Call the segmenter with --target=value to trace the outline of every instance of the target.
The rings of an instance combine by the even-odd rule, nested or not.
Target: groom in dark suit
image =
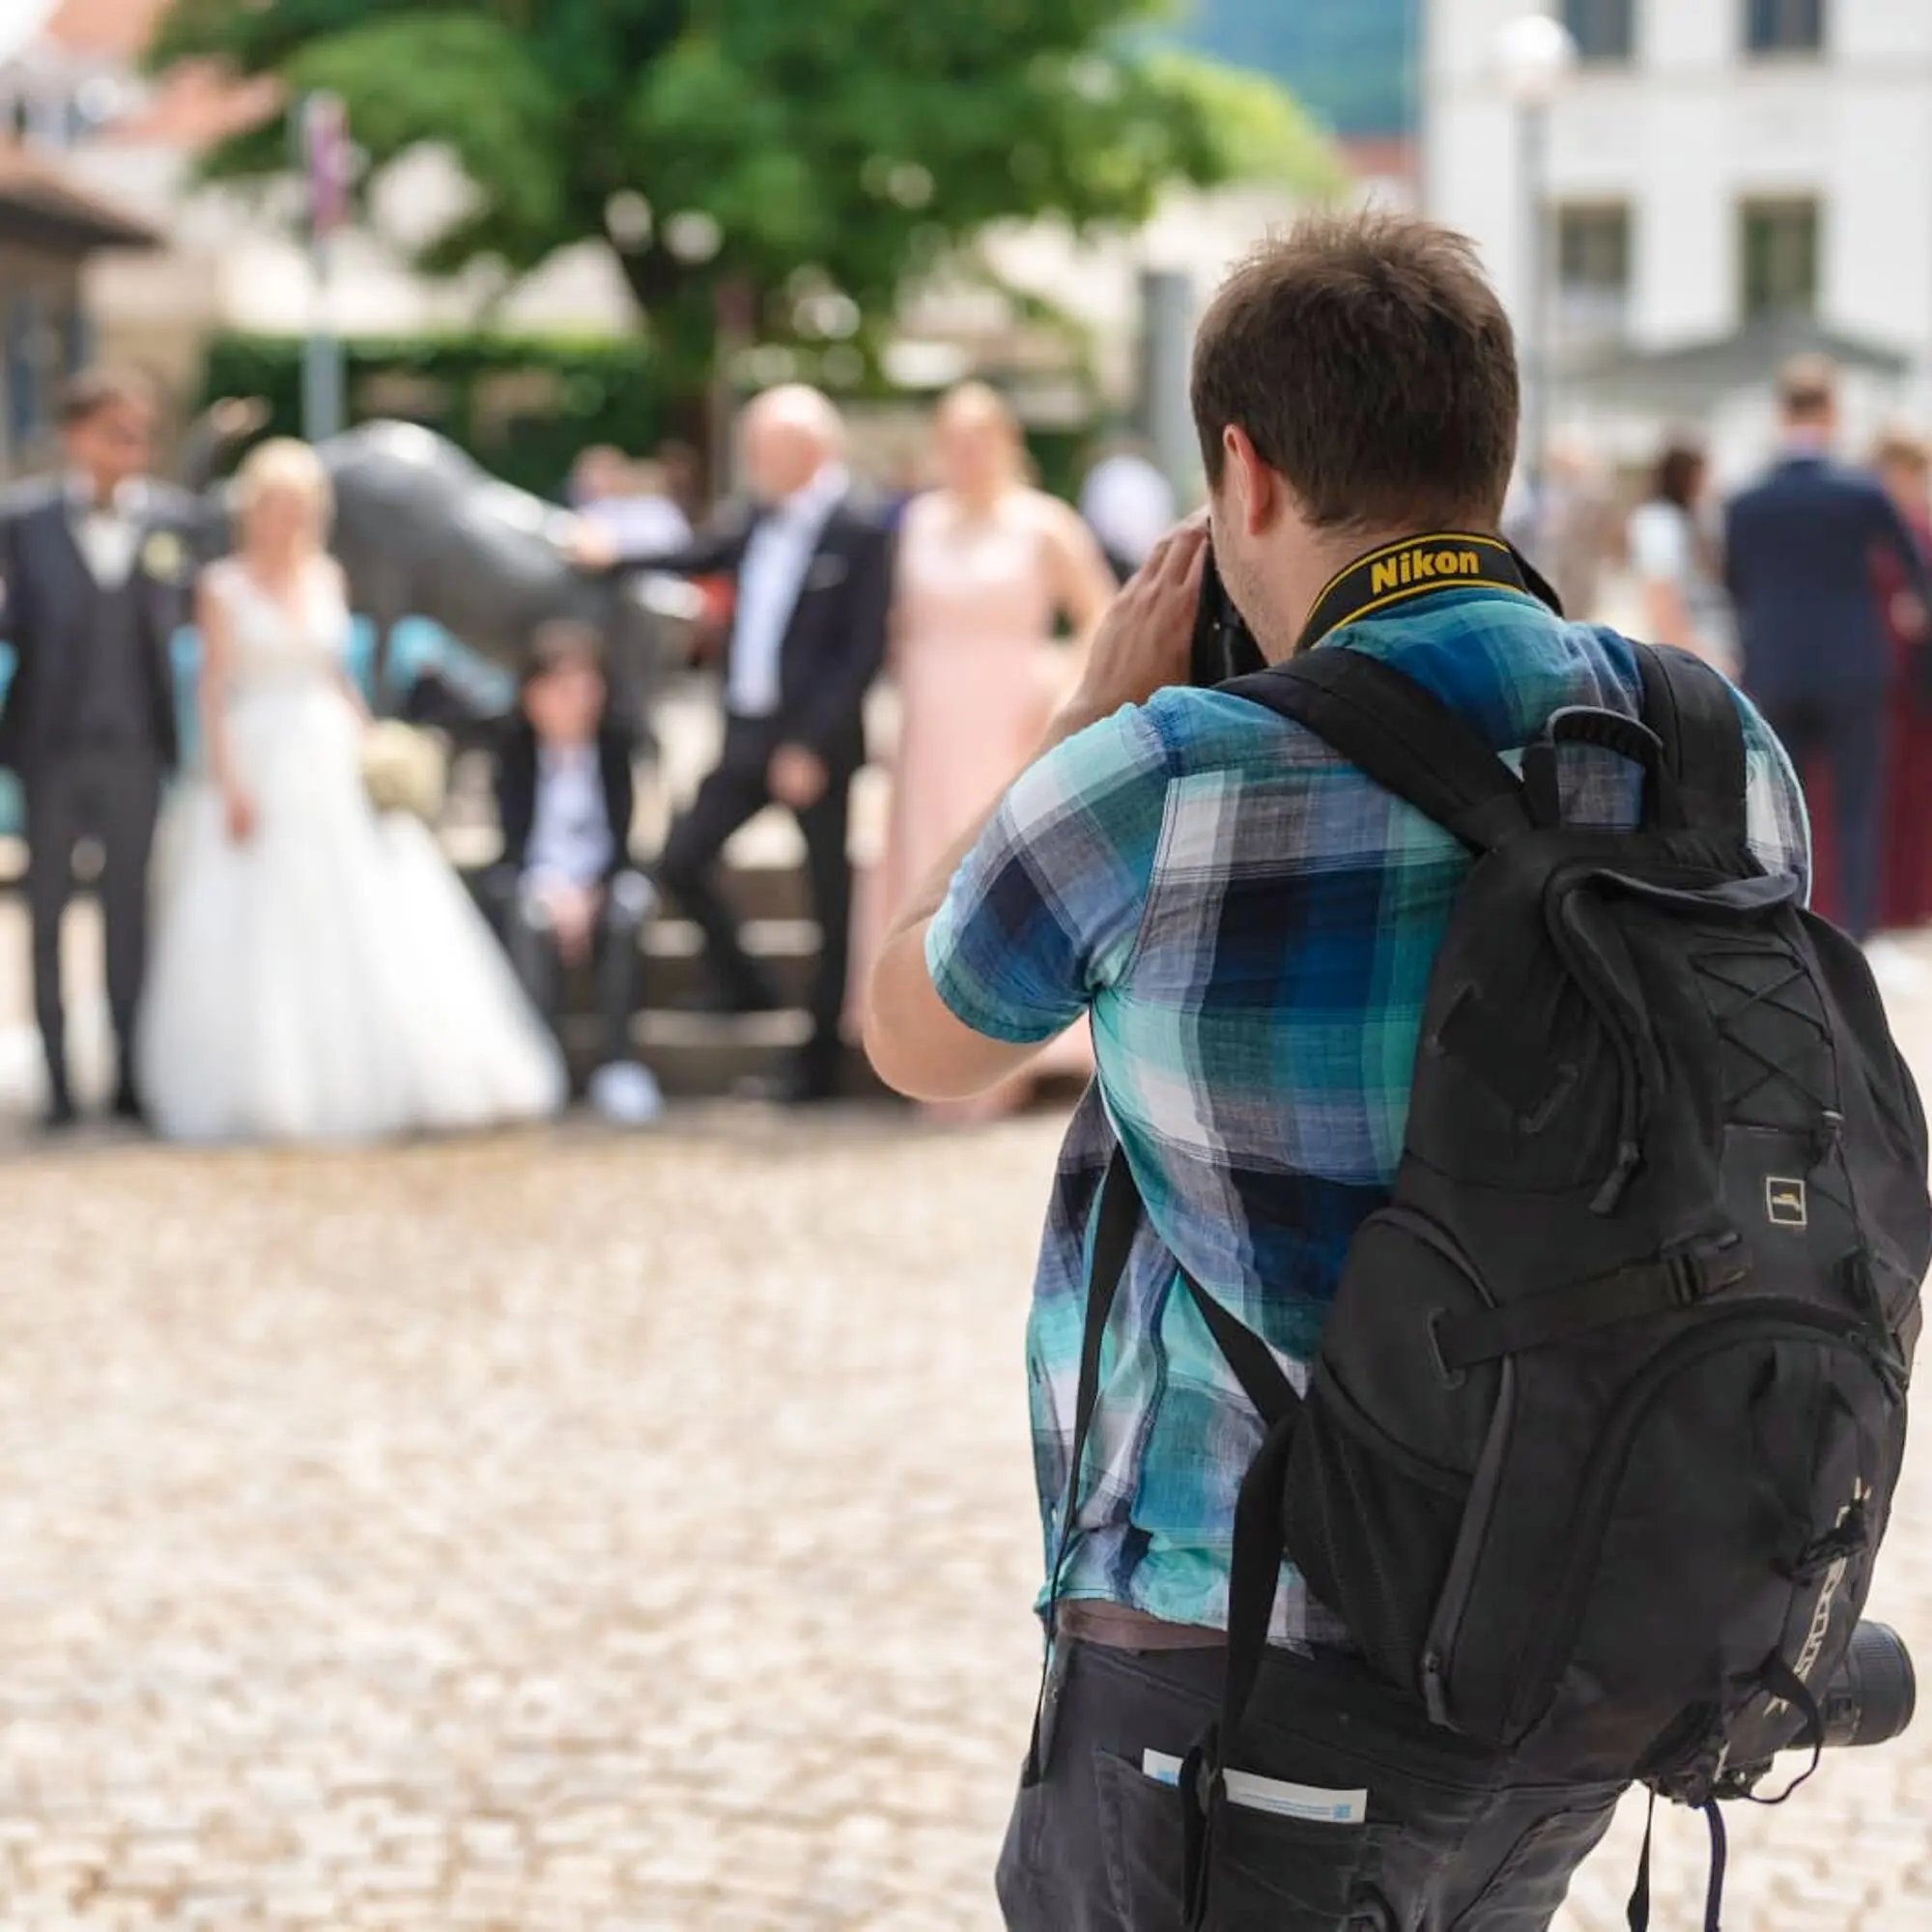
[[[849,961],[851,877],[846,849],[850,784],[864,761],[863,702],[884,658],[891,599],[892,539],[881,511],[858,494],[843,464],[844,427],[832,404],[815,390],[789,384],[755,398],[746,413],[744,451],[756,507],[709,530],[679,552],[621,559],[633,567],[736,579],[736,608],[724,659],[725,732],[721,760],[668,834],[658,873],[704,934],[722,998],[734,1010],[767,1009],[781,1004],[768,978],[743,948],[735,916],[717,889],[715,866],[727,838],[770,802],[789,809],[803,833],[821,947],[811,1005],[812,1030],[785,1096],[806,1103],[835,1096],[841,1055],[840,1029]]]
[[[60,922],[72,889],[72,857],[77,840],[93,838],[103,855],[99,890],[104,928],[108,996],[120,1054],[116,1115],[138,1120],[142,1113],[133,1079],[133,1039],[147,954],[147,873],[162,785],[179,753],[170,641],[187,614],[195,554],[195,501],[148,478],[156,414],[155,391],[137,373],[100,369],[75,377],[61,404],[66,473],[0,500],[0,632],[14,647],[16,665],[0,725],[0,762],[16,772],[24,791],[35,1006],[49,1070],[49,1127],[67,1126],[74,1118],[67,1068],[60,966]]]

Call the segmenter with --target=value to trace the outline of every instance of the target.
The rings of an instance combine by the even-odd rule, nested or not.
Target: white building
[[[1577,369],[1603,351],[1664,352],[1734,338],[1738,355],[1711,361],[1738,373],[1815,330],[1900,357],[1920,379],[1915,390],[1894,381],[1854,384],[1855,409],[1864,416],[1925,402],[1932,364],[1932,0],[1426,0],[1423,193],[1431,213],[1476,237],[1515,313],[1529,314],[1530,231],[1520,110],[1505,88],[1497,40],[1524,11],[1549,11],[1570,27],[1581,58],[1548,111],[1545,203],[1558,366]],[[1763,366],[1709,407],[1721,466],[1735,469],[1764,443]],[[1591,413],[1588,384],[1560,380],[1551,406],[1558,419]],[[1683,415],[1665,393],[1658,411]]]

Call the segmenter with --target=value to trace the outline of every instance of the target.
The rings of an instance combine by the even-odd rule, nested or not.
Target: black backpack
[[[1919,1285],[1932,1250],[1925,1119],[1861,952],[1748,853],[1742,722],[1728,686],[1693,658],[1639,647],[1645,721],[1593,708],[1560,711],[1515,776],[1471,727],[1411,679],[1352,650],[1325,650],[1223,687],[1305,724],[1369,776],[1452,832],[1475,856],[1433,971],[1395,1198],[1355,1235],[1304,1400],[1266,1348],[1190,1280],[1185,1284],[1268,1431],[1237,1503],[1230,1586],[1228,1673],[1221,1719],[1190,1762],[1189,1890],[1200,1922],[1221,1782],[1260,1664],[1284,1552],[1382,1676],[1419,1700],[1434,1721],[1498,1748],[1542,1780],[1641,1779],[1670,1798],[1714,1808],[1779,1746],[1823,1740],[1817,1702],[1858,1622],[1900,1468]],[[1612,834],[1562,823],[1557,759],[1571,743],[1613,749],[1646,768],[1641,825]],[[1139,1208],[1122,1157],[1102,1187],[1072,1463],[1077,1473],[1097,1387],[1098,1342]],[[1631,1921],[1648,1917],[1643,1878]]]

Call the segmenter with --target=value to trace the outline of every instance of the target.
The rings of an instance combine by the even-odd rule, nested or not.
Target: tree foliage
[[[448,271],[484,258],[526,272],[562,246],[611,234],[612,205],[653,217],[617,256],[664,353],[702,366],[722,287],[749,289],[766,334],[845,332],[885,319],[901,286],[1001,217],[1057,214],[1077,226],[1142,220],[1168,184],[1270,176],[1317,192],[1336,185],[1335,161],[1323,139],[1270,82],[1149,46],[1141,28],[1159,0],[175,0],[151,54],[157,66],[187,55],[219,55],[239,70],[341,95],[372,171],[424,142],[450,149],[478,191],[470,212],[424,251],[424,266]],[[287,164],[282,130],[264,127],[218,150],[210,166],[223,176],[270,175]]]

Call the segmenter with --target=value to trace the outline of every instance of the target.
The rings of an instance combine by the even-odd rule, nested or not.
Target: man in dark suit
[[[632,566],[699,576],[729,573],[736,580],[736,608],[724,657],[725,737],[720,761],[669,832],[658,867],[662,879],[704,932],[721,997],[732,1010],[766,1009],[781,1003],[767,977],[744,951],[736,918],[717,889],[714,867],[728,838],[771,802],[790,810],[803,832],[821,947],[811,1004],[812,1030],[786,1097],[809,1102],[832,1097],[837,1092],[849,952],[851,878],[846,849],[850,785],[864,760],[863,702],[883,663],[892,594],[892,539],[882,513],[856,493],[842,461],[843,426],[833,405],[815,390],[789,384],[757,397],[747,412],[744,449],[757,507],[670,554],[623,559]]]
[[[1863,939],[1876,918],[1890,649],[1872,562],[1881,550],[1896,557],[1922,610],[1932,608],[1932,575],[1894,505],[1875,479],[1833,463],[1831,453],[1836,430],[1835,372],[1828,362],[1806,356],[1789,364],[1779,380],[1785,447],[1768,476],[1731,501],[1726,516],[1725,574],[1738,612],[1745,685],[1801,771],[1820,757],[1829,764],[1842,915],[1848,930]]]
[[[35,1005],[48,1067],[50,1128],[72,1122],[60,977],[60,933],[77,840],[92,838],[104,857],[99,891],[104,926],[108,997],[120,1056],[115,1113],[137,1120],[142,1112],[133,1082],[133,1039],[147,954],[148,867],[163,781],[179,754],[170,641],[188,614],[198,523],[196,502],[147,478],[157,409],[152,387],[136,373],[102,369],[75,377],[62,402],[65,474],[0,502],[0,576],[5,585],[4,632],[17,658],[0,730],[0,761],[19,775],[25,803]]]
[[[633,1112],[625,1096],[639,1088],[631,1034],[639,931],[655,901],[655,891],[631,863],[630,838],[635,807],[632,739],[611,713],[597,632],[589,626],[564,618],[542,626],[535,637],[518,705],[497,749],[496,792],[504,851],[484,885],[513,962],[529,996],[554,1029],[560,1026],[564,970],[586,962],[594,966],[603,1037],[601,1064],[591,1085],[591,1098],[607,1111]]]

